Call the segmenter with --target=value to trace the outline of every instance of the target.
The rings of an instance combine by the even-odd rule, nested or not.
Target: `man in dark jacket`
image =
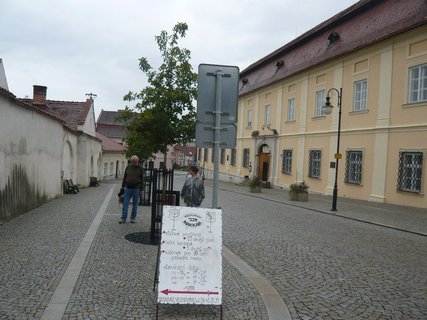
[[[131,158],[131,163],[126,167],[122,183],[122,188],[124,188],[124,199],[121,219],[119,222],[120,224],[125,223],[128,215],[128,209],[130,202],[131,197],[133,201],[131,216],[130,219],[130,223],[135,223],[137,212],[139,197],[140,190],[143,186],[143,169],[139,163],[139,159],[135,154]]]

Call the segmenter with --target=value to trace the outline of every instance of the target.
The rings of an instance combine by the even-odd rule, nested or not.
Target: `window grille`
[[[236,166],[236,149],[232,149],[231,152],[231,164],[232,166]]]
[[[282,155],[282,173],[289,174],[291,174],[292,164],[292,150],[283,150]]]
[[[201,150],[203,149],[199,148],[197,150],[197,158],[200,162],[202,160],[201,157]]]
[[[353,87],[354,92],[353,105],[353,111],[362,111],[367,109],[367,81],[365,78],[364,80],[358,81],[354,83],[354,89]]]
[[[397,189],[401,191],[405,191],[417,193],[421,193],[421,183],[423,160],[423,152],[399,152],[399,163],[398,182]]]
[[[308,176],[312,178],[320,178],[321,160],[321,151],[319,150],[310,150],[309,153],[309,172]]]
[[[362,151],[347,151],[346,154],[345,180],[345,182],[350,183],[357,184],[361,184],[362,172],[362,163],[363,155]]]
[[[204,148],[204,151],[203,160],[207,162],[208,160],[208,149],[206,148]]]
[[[423,102],[427,101],[427,64],[424,64],[410,68],[409,92],[408,103],[414,103]]]
[[[243,167],[248,168],[249,166],[249,161],[250,149],[243,149],[243,164],[242,162]]]
[[[225,164],[225,149],[221,149],[220,158],[220,162],[221,164]]]

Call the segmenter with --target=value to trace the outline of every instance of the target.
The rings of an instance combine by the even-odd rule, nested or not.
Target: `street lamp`
[[[338,168],[339,160],[342,156],[339,152],[340,142],[341,120],[341,110],[342,88],[338,89],[332,88],[327,92],[326,102],[322,109],[325,115],[331,114],[334,107],[330,102],[330,92],[335,91],[338,96],[338,103],[337,107],[339,112],[338,124],[337,141],[337,150],[335,156],[336,161],[335,168],[335,179],[333,193],[332,207],[331,211],[337,211],[336,207],[337,203],[338,187],[337,189]]]

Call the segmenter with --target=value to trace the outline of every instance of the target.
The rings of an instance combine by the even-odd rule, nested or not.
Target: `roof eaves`
[[[63,119],[57,115],[50,112],[49,111],[40,109],[32,105],[32,104],[22,100],[16,97],[13,93],[8,90],[4,88],[0,87],[0,94],[8,98],[15,104],[26,109],[36,112],[44,116],[46,116],[55,120],[63,124],[65,123],[64,119]]]
[[[255,69],[260,68],[281,56],[285,53],[305,44],[306,42],[338,24],[356,15],[361,11],[366,10],[382,0],[363,0],[358,2],[318,25],[281,47],[261,59],[250,65],[239,73],[241,78]]]
[[[329,21],[333,20],[334,27],[322,28],[322,33],[317,33],[316,37],[312,37],[311,41],[307,41],[291,48],[287,45],[276,51],[254,64],[252,69],[245,69],[245,73],[240,75],[242,84],[239,90],[239,96],[245,95],[265,86],[270,85],[306,70],[343,57],[348,54],[372,45],[373,44],[403,33],[423,25],[427,24],[427,3],[419,8],[404,16],[404,20],[400,20],[401,23],[387,24],[382,25],[378,23],[376,31],[367,34],[359,33],[359,37],[354,40],[348,38],[348,30],[343,42],[340,40],[337,44],[319,51],[317,58],[311,54],[307,54],[307,58],[302,58],[300,53],[311,52],[315,52],[311,49],[317,49],[321,41],[326,40],[326,36],[336,29],[339,33],[348,28],[349,21],[353,20],[348,12],[344,20],[344,14],[337,17],[335,16],[321,25],[331,25]],[[361,12],[362,21],[367,18],[365,12],[372,12],[374,4],[383,4],[382,1],[366,1],[359,2],[357,8],[351,7],[348,10],[352,9],[351,13],[356,16],[356,12]],[[285,60],[285,68],[271,67],[276,64],[278,57]],[[421,1],[412,0],[419,6]],[[337,21],[341,21],[338,25]],[[311,48],[308,52],[307,48]]]

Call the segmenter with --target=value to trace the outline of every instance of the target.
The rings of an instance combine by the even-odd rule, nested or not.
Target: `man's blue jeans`
[[[124,199],[122,213],[122,219],[126,221],[128,214],[128,209],[130,202],[131,197],[133,201],[131,216],[130,219],[135,220],[137,215],[137,211],[139,199],[139,188],[127,188],[126,186],[124,194]]]

